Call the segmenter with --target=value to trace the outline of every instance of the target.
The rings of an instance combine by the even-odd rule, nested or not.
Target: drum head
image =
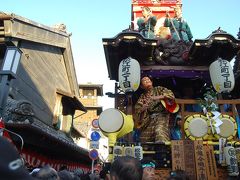
[[[205,116],[198,114],[190,116],[185,120],[184,126],[184,129],[187,136],[189,138],[193,140],[206,140],[210,133],[210,130],[209,125]]]
[[[120,130],[124,123],[124,121],[123,116],[119,110],[112,108],[108,109],[107,109],[102,112],[99,117],[99,128],[104,132],[108,133],[112,133],[116,132]]]
[[[214,134],[215,137],[219,139],[220,137],[227,138],[229,140],[233,138],[236,134],[237,130],[237,126],[236,121],[230,116],[226,115],[222,115],[218,118],[224,123],[221,124],[219,128],[220,128],[220,133],[218,134]]]

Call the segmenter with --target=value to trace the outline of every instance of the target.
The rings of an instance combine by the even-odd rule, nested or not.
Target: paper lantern
[[[112,152],[111,147],[112,149],[115,144],[118,137],[119,138],[133,131],[134,124],[132,115],[126,115],[122,112],[118,110],[113,108],[110,108],[105,110],[100,114],[99,119],[99,127],[103,134],[108,137],[109,149],[110,147],[109,154],[109,160],[112,160]]]
[[[229,92],[233,90],[235,83],[235,81],[233,71],[230,62],[226,60],[219,58],[219,59],[215,61],[210,65],[209,70],[212,83],[215,90],[220,93],[223,92]]]
[[[227,168],[229,177],[230,176],[238,176],[239,174],[238,164],[236,154],[235,148],[231,146],[226,146],[228,147],[224,147],[224,153],[226,160]]]
[[[134,156],[133,151],[133,147],[131,146],[127,146],[123,147],[123,152],[124,156],[129,156],[133,157]]]
[[[134,157],[138,159],[138,160],[142,160],[143,158],[143,148],[139,145],[137,145],[135,146],[133,152],[134,150],[133,154],[134,152]]]
[[[119,82],[121,89],[125,92],[132,92],[137,90],[139,86],[140,82],[140,66],[137,60],[134,59],[130,57],[128,57],[120,62],[119,67]]]
[[[114,160],[118,157],[122,156],[123,154],[123,147],[119,145],[115,145],[117,146],[114,146],[113,151],[113,156]]]

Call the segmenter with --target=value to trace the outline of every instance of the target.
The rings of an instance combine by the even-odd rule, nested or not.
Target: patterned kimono
[[[175,98],[173,92],[170,90],[164,87],[159,86],[153,88],[149,91],[142,94],[141,95],[135,105],[135,113],[137,124],[141,124],[140,127],[141,134],[140,137],[141,142],[163,142],[168,141],[170,140],[169,129],[169,112],[165,109],[160,100],[150,100],[151,97],[156,96],[164,95],[166,97],[173,99]],[[148,108],[144,111],[142,108],[144,104],[149,104]]]

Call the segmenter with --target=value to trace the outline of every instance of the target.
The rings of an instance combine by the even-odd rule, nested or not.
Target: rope
[[[21,151],[23,149],[24,143],[23,138],[18,134],[12,131],[5,128],[0,128],[6,131],[15,135],[20,138],[21,142]]]
[[[172,26],[174,30],[177,35],[178,39],[181,40],[181,39],[177,30],[176,29],[176,28],[172,20],[172,18],[170,18],[170,21]]]

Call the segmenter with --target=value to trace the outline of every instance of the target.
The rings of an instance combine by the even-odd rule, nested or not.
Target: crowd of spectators
[[[25,165],[24,161],[21,157],[16,147],[7,139],[1,136],[0,137],[0,148],[1,152],[0,159],[0,180],[102,180],[153,180],[157,179],[155,172],[155,162],[149,159],[144,159],[140,161],[138,159],[128,156],[124,156],[116,158],[112,163],[107,163],[103,165],[100,171],[95,171],[85,172],[79,168],[72,171],[67,170],[67,168],[62,168],[58,171],[48,165],[39,168],[27,169]],[[171,180],[174,179],[174,176],[170,176]]]

